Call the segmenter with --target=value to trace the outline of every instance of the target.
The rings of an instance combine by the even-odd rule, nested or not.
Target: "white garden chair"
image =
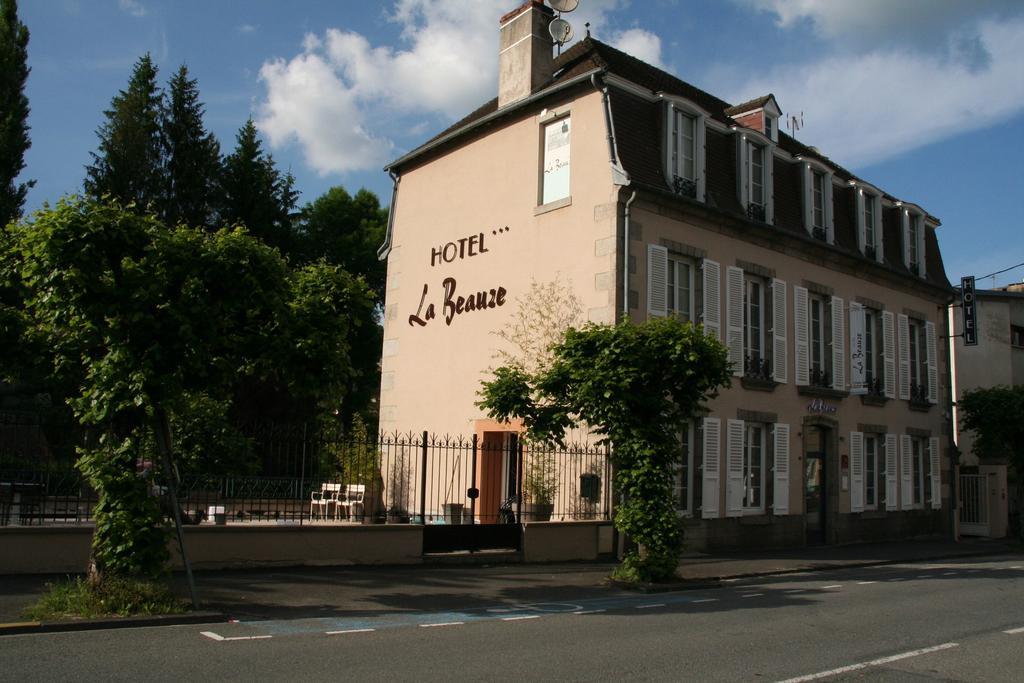
[[[310,514],[311,520],[317,515],[321,519],[327,519],[331,506],[335,506],[335,513],[337,516],[337,507],[342,485],[339,483],[322,483],[319,491],[311,491]],[[320,512],[316,515],[314,511]]]
[[[337,503],[337,513],[340,517],[344,509],[344,518],[352,520],[353,508],[358,507],[358,514],[361,516],[364,512],[364,499],[366,486],[362,484],[345,485],[344,493],[339,496]]]

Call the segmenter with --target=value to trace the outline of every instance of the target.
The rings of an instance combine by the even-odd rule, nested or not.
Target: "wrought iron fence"
[[[560,448],[522,442],[515,433],[489,432],[480,437],[435,436],[428,433],[394,434],[359,438],[330,431],[268,426],[257,442],[266,467],[280,476],[233,476],[183,472],[174,481],[184,521],[191,524],[262,523],[295,524],[324,523],[376,523],[485,524],[520,521],[608,519],[611,503],[611,471],[607,449],[583,444]],[[91,522],[98,497],[76,469],[68,468],[0,470],[0,525],[75,524]],[[172,507],[166,473],[157,473],[145,483],[170,518]]]

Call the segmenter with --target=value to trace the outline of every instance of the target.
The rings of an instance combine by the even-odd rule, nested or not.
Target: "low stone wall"
[[[598,556],[612,552],[612,526],[610,522],[554,522],[528,523],[524,524],[522,553],[524,562],[550,562],[584,560],[596,560]]]
[[[238,568],[259,566],[413,564],[422,562],[422,527],[413,525],[353,525],[349,526],[233,525],[184,527],[186,547],[192,566],[197,569]],[[62,527],[10,527],[0,529],[0,574],[80,573],[86,570],[93,530],[91,526]],[[174,568],[182,568],[176,538],[172,536],[169,545]]]
[[[419,564],[423,562],[423,527],[418,525],[278,525],[256,524],[186,526],[184,530],[187,549],[192,566],[197,569],[237,568],[282,566]],[[84,572],[87,566],[93,528],[89,526],[49,527],[0,527],[0,574],[55,574]],[[524,526],[522,562],[546,562],[592,560],[612,552],[612,528],[610,522],[535,522]],[[172,536],[168,544],[175,569],[182,568],[176,538]]]

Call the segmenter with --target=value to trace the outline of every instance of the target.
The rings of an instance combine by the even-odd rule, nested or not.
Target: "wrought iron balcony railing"
[[[768,359],[755,357],[750,355],[746,355],[744,365],[744,378],[767,382],[772,382],[773,378],[770,363]]]
[[[763,223],[766,222],[766,213],[765,206],[751,202],[747,207],[747,217],[753,220],[758,221]]]
[[[823,241],[827,241],[827,232],[825,228],[815,226],[812,230],[812,236],[816,239]]]
[[[831,388],[832,384],[831,376],[828,371],[821,369],[812,369],[810,373],[810,385],[816,387]]]
[[[697,188],[696,181],[678,176],[673,176],[673,191],[678,195],[689,197],[695,199]]]

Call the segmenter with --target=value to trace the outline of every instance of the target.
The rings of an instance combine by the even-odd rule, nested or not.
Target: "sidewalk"
[[[196,582],[203,609],[218,612],[231,619],[280,619],[491,606],[500,603],[563,600],[596,596],[621,589],[609,586],[607,579],[615,563],[603,562],[544,565],[427,565],[392,567],[300,567],[196,572]],[[1014,551],[1007,543],[984,540],[952,541],[931,540],[751,553],[684,556],[678,573],[685,582],[704,585],[723,579],[800,571],[1001,554]],[[47,582],[62,577],[9,576],[0,578],[0,623],[20,621],[20,611],[35,600]],[[174,575],[174,586],[181,595],[188,595],[183,575]]]

